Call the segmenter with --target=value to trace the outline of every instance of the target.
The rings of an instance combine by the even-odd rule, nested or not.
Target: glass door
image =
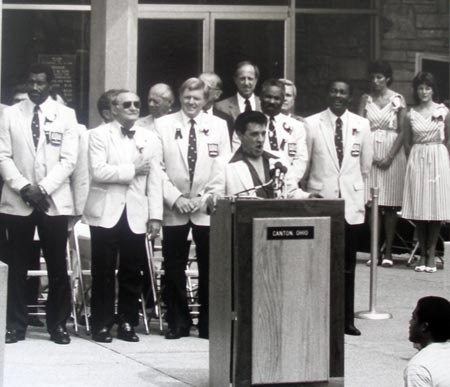
[[[147,95],[149,87],[157,83],[166,83],[171,86],[176,94],[183,81],[190,77],[197,77],[207,65],[204,46],[209,46],[208,36],[209,24],[209,13],[195,12],[191,6],[151,6],[147,5],[140,8],[138,27],[137,91],[143,102],[147,100]],[[147,104],[143,103],[141,115],[148,115]],[[174,109],[177,110],[178,100],[176,99]]]
[[[203,5],[141,4],[139,8],[138,45],[138,93],[144,101],[149,87],[158,82],[167,83],[174,88],[175,93],[182,82],[189,77],[196,76],[204,71],[215,71],[224,81],[224,98],[236,91],[232,79],[235,66],[241,60],[249,60],[257,64],[261,72],[260,80],[275,77],[293,77],[293,53],[287,50],[287,42],[291,32],[291,20],[288,6]]]

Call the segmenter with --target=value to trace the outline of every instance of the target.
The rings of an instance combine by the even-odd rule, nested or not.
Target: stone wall
[[[393,88],[404,95],[408,103],[412,103],[411,82],[416,72],[415,61],[417,53],[425,53],[449,56],[449,0],[382,0],[381,41],[381,58],[389,61],[394,68],[394,81]]]

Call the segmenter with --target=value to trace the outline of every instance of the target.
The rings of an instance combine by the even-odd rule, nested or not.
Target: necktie
[[[197,145],[195,129],[195,120],[191,119],[189,122],[191,125],[189,133],[188,156],[188,163],[190,182],[192,186],[192,184],[195,168],[197,157]]]
[[[245,99],[244,103],[245,105],[245,110],[244,110],[245,112],[252,111],[252,109],[249,99]]]
[[[270,149],[275,151],[279,151],[277,136],[274,123],[274,117],[272,116],[270,116],[269,127],[268,125],[269,131],[269,139]]]
[[[36,150],[39,142],[40,133],[40,129],[39,114],[38,115],[39,109],[39,105],[35,105],[34,108],[33,112],[33,116],[31,124],[31,128],[33,140]]]
[[[339,166],[341,166],[343,158],[343,144],[342,125],[343,125],[342,121],[340,117],[338,117],[336,121],[335,134],[335,143],[336,151],[339,163]]]
[[[126,136],[131,139],[134,137],[135,133],[135,131],[131,131],[131,130],[124,127],[121,127],[122,134],[125,136]]]

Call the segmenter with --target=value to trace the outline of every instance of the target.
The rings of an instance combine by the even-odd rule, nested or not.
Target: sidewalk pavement
[[[141,326],[138,331],[141,341],[137,343],[130,343],[115,339],[111,344],[95,343],[86,336],[82,326],[80,337],[72,335],[72,344],[65,346],[57,345],[49,341],[45,328],[30,327],[26,340],[16,344],[6,345],[4,387],[107,387],[143,386],[150,387],[208,387],[208,341],[193,336],[176,340],[165,340],[158,332],[156,321],[152,326],[152,335],[145,335]],[[450,298],[450,268],[431,274],[414,272],[412,268],[405,266],[407,256],[397,256],[393,268],[378,268],[378,310],[393,313],[393,319],[380,321],[356,320],[356,325],[363,332],[361,337],[345,336],[345,387],[403,387],[402,373],[407,362],[417,352],[408,341],[409,319],[418,299],[427,295],[436,295]],[[356,311],[367,310],[369,305],[369,269],[364,263],[368,258],[368,254],[359,254],[356,278]]]

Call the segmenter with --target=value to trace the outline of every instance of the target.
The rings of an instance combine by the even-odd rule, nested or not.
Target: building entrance
[[[289,15],[289,6],[238,6],[231,7],[206,5],[140,5],[139,10],[138,37],[138,60],[137,89],[140,96],[144,101],[150,85],[160,82],[168,83],[176,91],[183,81],[204,71],[215,71],[224,81],[224,98],[235,92],[232,77],[236,63],[243,60],[250,60],[259,66],[262,80],[271,77],[293,77],[293,67],[294,53],[286,48],[292,28],[292,19]]]

